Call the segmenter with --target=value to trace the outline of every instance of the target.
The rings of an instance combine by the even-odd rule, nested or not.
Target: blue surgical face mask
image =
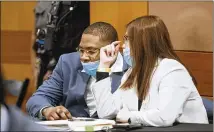
[[[86,73],[94,77],[96,77],[96,73],[99,65],[99,61],[94,61],[96,62],[89,62],[87,63],[81,62],[84,70],[85,70]]]
[[[123,54],[125,62],[130,66],[133,66],[133,59],[130,55],[130,49],[127,45],[127,43],[124,50],[123,49]]]

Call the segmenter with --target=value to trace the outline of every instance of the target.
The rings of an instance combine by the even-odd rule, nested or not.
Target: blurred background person
[[[35,123],[28,117],[23,113],[22,113],[20,109],[14,106],[10,106],[5,103],[5,95],[7,91],[7,88],[4,87],[3,80],[1,73],[0,74],[0,89],[1,97],[0,95],[1,111],[1,131],[47,131],[44,127],[39,125]]]
[[[36,39],[33,48],[36,54],[35,65],[35,69],[37,81],[36,80],[37,89],[41,85],[43,81],[48,79],[56,65],[57,61],[58,63],[59,56],[65,53],[75,52],[77,47],[79,44],[83,30],[90,24],[89,13],[89,1],[39,1],[35,9],[35,35]]]

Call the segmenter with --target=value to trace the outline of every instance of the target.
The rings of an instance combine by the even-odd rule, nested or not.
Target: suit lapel
[[[84,94],[85,91],[87,86],[88,80],[89,82],[90,75],[87,74],[83,72],[81,72],[81,70],[78,71],[79,75],[78,73],[77,80],[80,82],[84,82],[82,83],[78,83],[78,90],[77,88],[78,92],[78,93],[82,94],[80,95]]]
[[[82,70],[78,70],[77,81],[77,88],[76,90],[78,91],[75,91],[76,95],[76,99],[78,103],[83,105],[84,106],[84,110],[89,114],[89,111],[86,103],[85,100],[84,96],[86,89],[90,76],[90,75],[87,74],[83,72],[80,71]]]

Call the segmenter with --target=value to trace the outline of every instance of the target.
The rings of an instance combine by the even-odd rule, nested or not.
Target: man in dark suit
[[[21,112],[18,107],[13,106],[9,106],[5,103],[4,98],[4,92],[5,90],[3,86],[3,80],[1,74],[0,76],[0,91],[1,97],[0,95],[1,111],[1,131],[49,131],[44,128],[44,127],[39,125],[35,123],[28,117]]]
[[[84,30],[79,47],[79,52],[69,53],[71,54],[65,54],[60,57],[58,62],[52,74],[49,79],[44,82],[27,102],[27,111],[32,117],[36,117],[40,119],[54,120],[63,119],[67,119],[71,118],[71,115],[75,117],[92,117],[97,118],[96,107],[96,101],[94,98],[92,91],[92,86],[96,81],[96,73],[99,63],[99,54],[100,48],[118,40],[118,36],[116,31],[114,27],[108,23],[102,22],[96,22],[91,25]],[[117,60],[115,62],[111,67],[110,75],[112,79],[112,88],[111,92],[113,93],[119,87],[121,78],[123,74],[123,70],[127,69],[127,64],[123,60],[122,54],[118,54]]]

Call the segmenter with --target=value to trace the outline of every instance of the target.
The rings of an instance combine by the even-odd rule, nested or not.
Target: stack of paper
[[[42,125],[46,127],[45,128],[52,130],[61,131],[66,131],[70,130],[68,126],[68,120],[57,120],[53,121],[45,121],[35,122]]]
[[[107,130],[113,128],[113,124],[114,125],[116,124],[114,120],[100,119],[96,119],[92,121],[80,121],[76,120],[74,121],[70,121],[69,120],[68,125],[70,129],[70,130],[75,131],[92,131]]]
[[[75,120],[61,120],[49,121],[45,121],[35,122],[42,125],[43,125],[48,129],[59,131],[92,131],[107,130],[113,128],[113,124],[114,125],[117,123],[113,120],[101,119],[83,118],[72,118]]]

